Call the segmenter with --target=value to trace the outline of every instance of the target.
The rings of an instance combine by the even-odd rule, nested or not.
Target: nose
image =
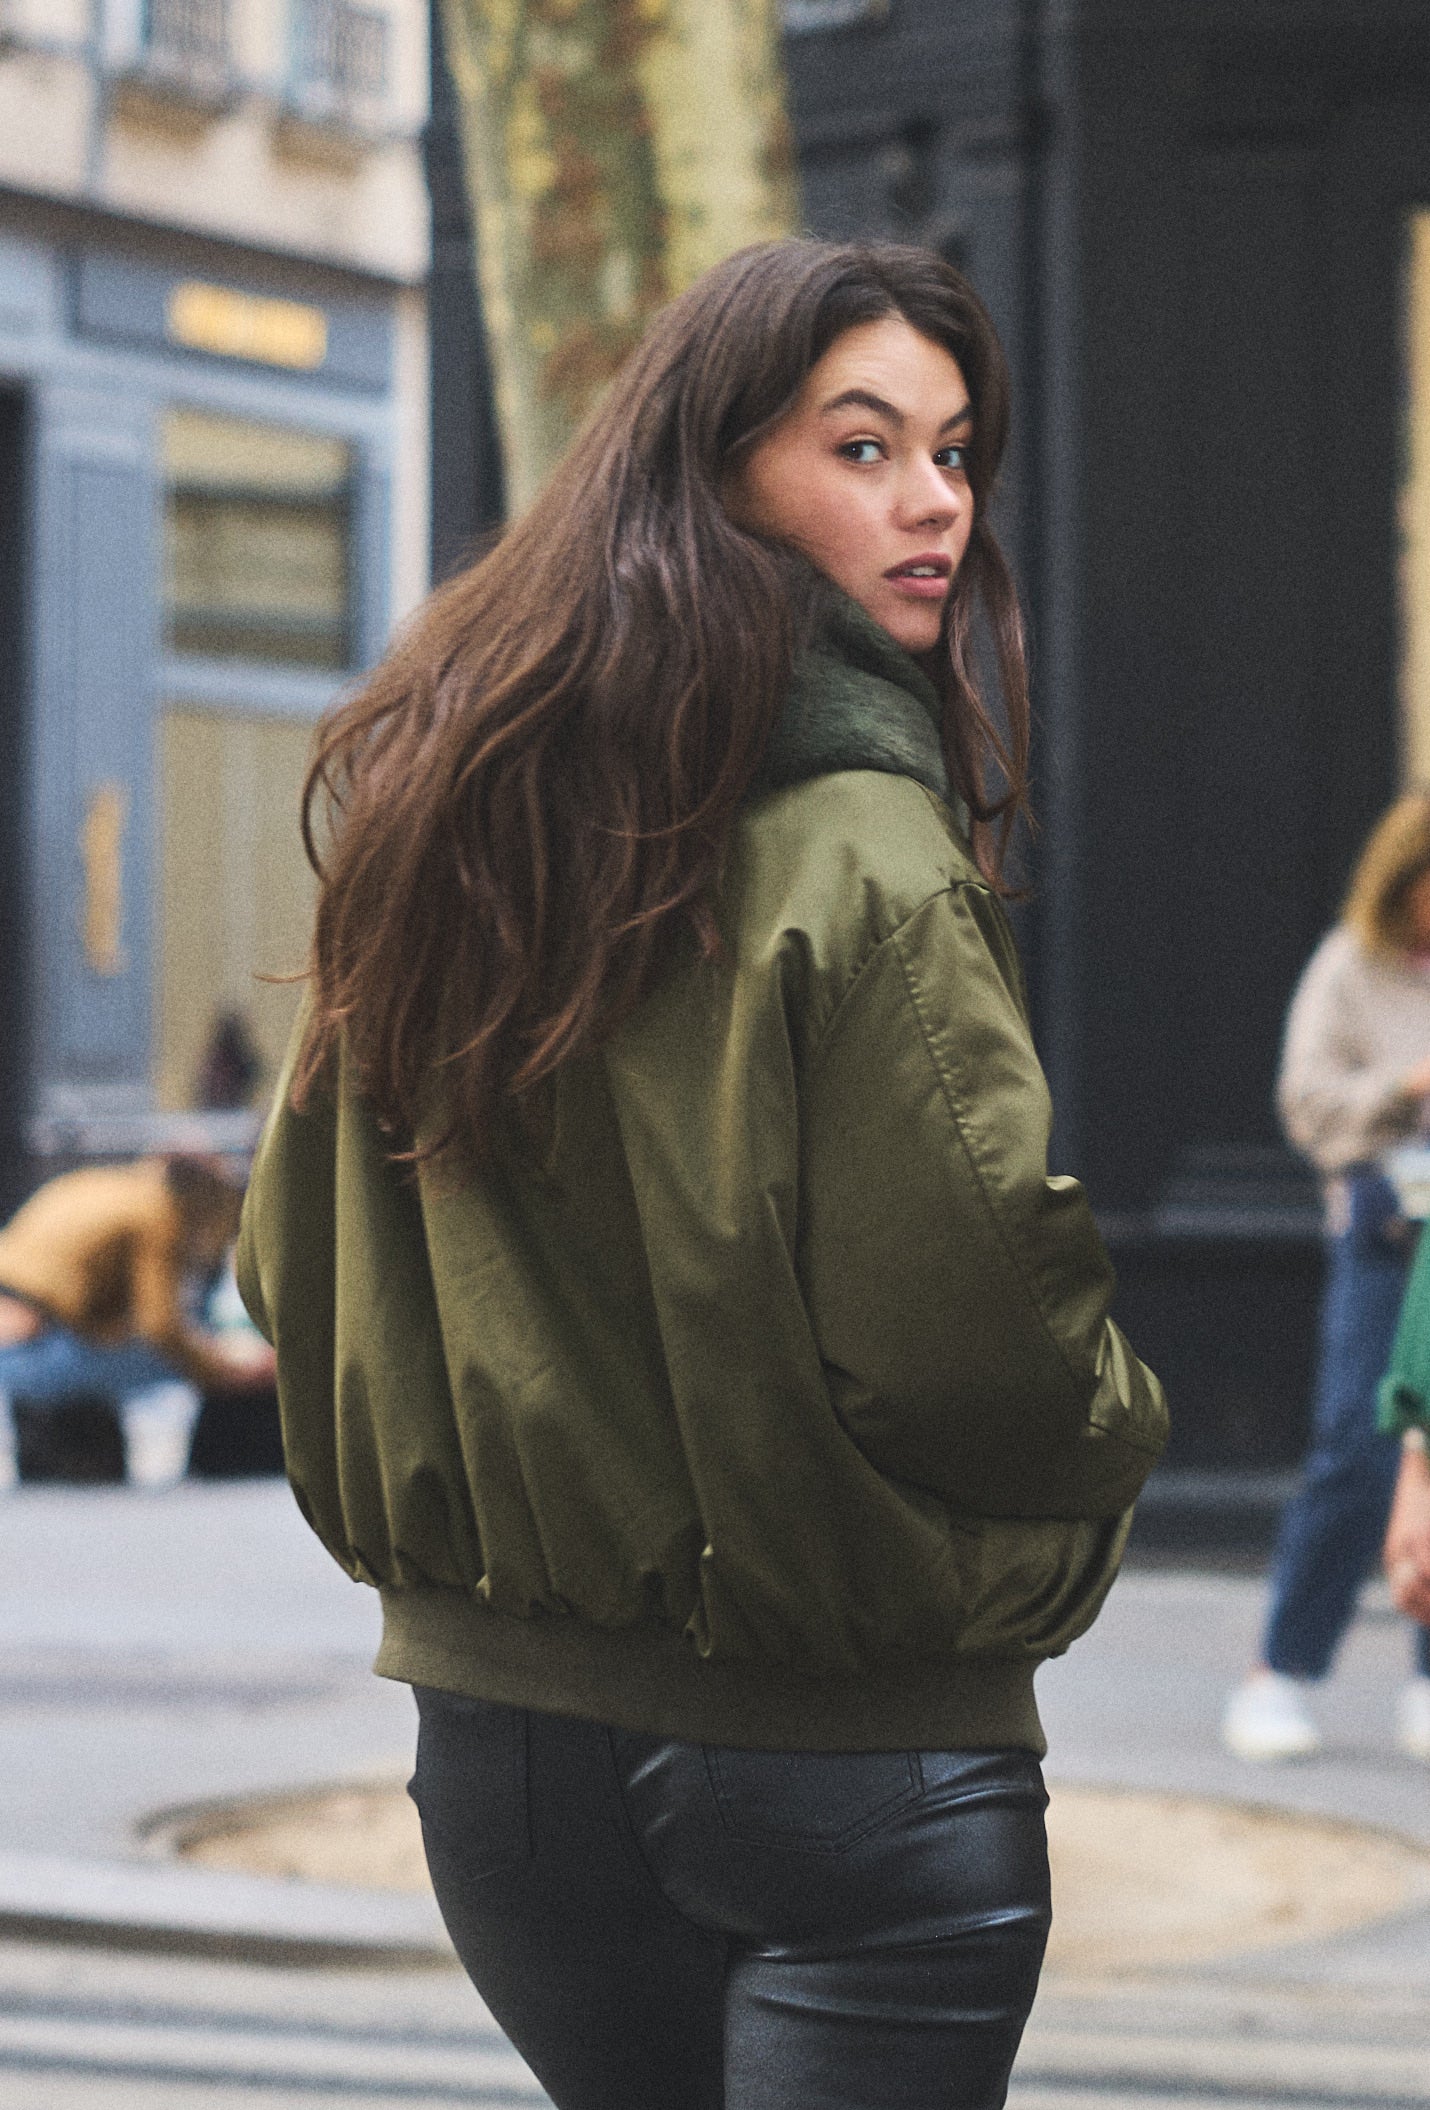
[[[902,527],[945,530],[958,518],[964,501],[961,491],[950,485],[944,473],[930,459],[910,461],[898,488],[896,510],[897,523]]]

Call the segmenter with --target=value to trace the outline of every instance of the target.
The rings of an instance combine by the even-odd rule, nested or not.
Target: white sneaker
[[[1418,1759],[1430,1761],[1430,1675],[1416,1675],[1403,1689],[1397,1703],[1396,1728],[1397,1747],[1402,1753]]]
[[[1222,1742],[1236,1757],[1255,1762],[1267,1762],[1312,1755],[1321,1750],[1321,1737],[1305,1703],[1304,1682],[1264,1669],[1252,1673],[1230,1697],[1222,1721]]]

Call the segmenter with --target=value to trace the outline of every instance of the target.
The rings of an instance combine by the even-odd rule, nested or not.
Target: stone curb
[[[371,1891],[192,1868],[0,1852],[0,1934],[174,1953],[220,1955],[229,1959],[287,1964],[446,1964],[454,1958],[435,1903],[430,1897]]]

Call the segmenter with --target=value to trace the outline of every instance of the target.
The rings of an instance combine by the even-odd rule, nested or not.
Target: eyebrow
[[[905,414],[875,392],[857,387],[842,392],[821,406],[819,415],[826,416],[848,407],[861,407],[885,418],[898,430],[908,423]],[[943,421],[938,429],[940,436],[973,419],[972,403],[966,403],[959,411]]]

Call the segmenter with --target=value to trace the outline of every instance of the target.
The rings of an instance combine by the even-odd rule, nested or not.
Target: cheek
[[[844,585],[870,568],[877,545],[872,534],[874,508],[861,490],[851,488],[843,480],[833,488],[819,479],[812,479],[801,518],[792,535],[812,558]]]
[[[727,503],[739,523],[794,546],[845,590],[855,594],[877,564],[879,512],[877,498],[819,452],[774,446],[754,456],[732,488]]]
[[[969,503],[954,526],[952,538],[954,546],[950,553],[953,559],[954,578],[961,572],[973,531],[975,518],[973,506]]]

